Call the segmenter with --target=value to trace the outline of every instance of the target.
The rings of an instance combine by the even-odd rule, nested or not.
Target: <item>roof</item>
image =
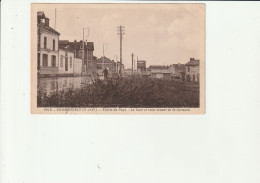
[[[168,70],[163,70],[159,71],[151,71],[152,74],[168,74],[172,73]]]
[[[39,24],[41,29],[44,29],[58,35],[60,35],[60,33],[55,30],[54,29],[50,27],[45,25],[44,23],[41,23]]]
[[[37,12],[37,17],[41,18],[45,18],[45,15],[43,11],[39,11],[41,12]]]
[[[66,52],[66,49],[63,49],[59,48],[59,50]],[[67,52],[75,53],[73,51],[67,50]]]
[[[185,64],[172,64],[172,68],[173,67],[178,70],[185,70]]]
[[[148,69],[167,69],[167,67],[166,66],[158,65],[150,65]]]
[[[73,51],[82,49],[82,43],[83,45],[82,41],[76,42],[78,41],[70,42],[68,41],[70,40],[59,40],[59,46],[62,48],[64,48],[69,45],[68,50],[69,50]],[[84,49],[88,49],[89,50],[94,51],[94,43],[92,42],[87,42],[87,44],[85,43]]]
[[[59,44],[69,44],[69,40],[59,40]]]
[[[110,58],[104,57],[104,63],[112,63],[110,64],[114,63],[115,65],[115,62],[114,61],[109,59]],[[97,59],[97,63],[103,63],[103,57]]]
[[[196,60],[193,58],[191,58],[189,62],[184,65],[187,66],[198,66],[200,62],[200,60]]]

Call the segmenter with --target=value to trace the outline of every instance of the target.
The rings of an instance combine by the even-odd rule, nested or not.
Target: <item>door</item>
[[[66,55],[65,60],[65,71],[68,71],[68,57]]]

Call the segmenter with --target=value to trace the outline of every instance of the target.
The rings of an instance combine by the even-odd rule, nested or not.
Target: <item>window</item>
[[[72,68],[72,57],[70,57],[70,68]]]
[[[65,71],[68,71],[68,57],[66,55],[65,60]]]
[[[37,68],[39,71],[40,67],[40,53],[38,53],[37,58]]]
[[[53,38],[53,49],[55,52],[55,40]]]
[[[63,56],[61,56],[60,61],[60,67],[63,67]]]
[[[47,54],[43,54],[42,65],[43,66],[48,66],[48,55]]]
[[[187,67],[188,71],[189,73],[190,71],[190,67]]]
[[[52,55],[51,60],[51,65],[52,67],[56,67],[56,56],[54,55]]]
[[[47,47],[47,37],[44,37],[44,49],[48,48]]]

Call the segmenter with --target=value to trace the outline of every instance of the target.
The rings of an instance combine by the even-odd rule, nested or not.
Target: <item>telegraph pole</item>
[[[84,26],[83,28],[83,38],[82,45],[83,43],[82,48],[82,72],[86,71],[85,70],[84,65],[85,65],[84,60]]]
[[[122,76],[122,42],[123,34],[125,34],[125,27],[120,25],[120,26],[117,27],[117,32],[120,37],[120,66],[119,75]]]
[[[57,12],[55,7],[55,17],[54,30],[56,30],[56,22]]]
[[[88,29],[88,33],[87,38],[89,35],[89,28],[84,28],[83,26],[83,41],[82,39],[83,44],[82,49],[83,47],[83,51],[82,54],[83,52],[82,57],[82,63],[83,61],[82,65],[83,73],[85,71],[84,64],[85,66],[85,61],[84,63],[85,58],[83,57],[85,57],[85,53],[84,46],[85,41],[84,38],[85,40],[84,35],[84,30],[87,29]],[[87,64],[86,66],[86,72],[87,70]]]
[[[104,67],[104,42],[103,44],[103,57],[102,66],[102,70],[106,69]]]
[[[134,54],[133,53],[131,54],[132,58],[132,74],[133,76],[134,68],[134,59],[133,61]]]

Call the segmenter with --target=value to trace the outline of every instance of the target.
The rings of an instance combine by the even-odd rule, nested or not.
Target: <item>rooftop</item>
[[[200,64],[200,60],[195,60],[194,58],[190,58],[190,61],[184,65],[187,66],[198,66]]]
[[[114,63],[115,65],[115,62],[114,61],[109,59],[110,58],[104,57],[104,63]],[[103,63],[103,57],[101,57],[97,59],[97,63]]]
[[[60,33],[52,28],[48,26],[47,26],[43,23],[38,24],[40,25],[41,29],[44,29],[58,35],[60,35]]]
[[[167,69],[167,67],[162,65],[150,65],[148,69]]]

